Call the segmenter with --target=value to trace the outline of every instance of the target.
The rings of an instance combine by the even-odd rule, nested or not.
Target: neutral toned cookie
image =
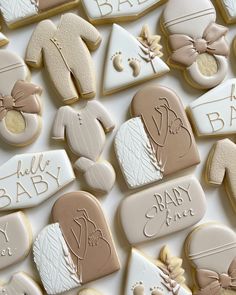
[[[199,98],[191,103],[188,107],[189,116],[192,122],[197,135],[201,137],[220,136],[222,135],[235,134],[236,130],[236,79],[231,79],[224,82],[208,92],[204,94]]]
[[[33,207],[39,205],[75,179],[75,177],[69,158],[64,150],[53,150],[55,151],[50,151],[38,153],[28,153],[14,156],[0,167],[0,211],[21,209]]]
[[[63,102],[67,104],[72,103],[80,98],[93,98],[96,93],[96,83],[95,79],[94,66],[89,50],[94,50],[100,45],[101,37],[96,28],[82,18],[72,13],[68,13],[61,16],[60,26],[56,26],[51,20],[45,20],[40,22],[33,33],[28,45],[25,58],[27,63],[32,67],[39,68],[44,64],[48,72],[49,77],[61,100]]]
[[[32,233],[30,224],[25,214],[21,212],[18,212],[0,217],[0,243],[1,247],[0,254],[1,257],[0,262],[0,270],[10,266],[17,263],[22,260],[28,255],[31,248],[32,242]]]
[[[169,68],[161,58],[162,56],[162,47],[160,43],[161,36],[157,35],[153,35],[150,31],[148,25],[144,25],[139,37],[136,38],[123,28],[118,25],[114,24],[111,32],[105,64],[103,87],[103,93],[106,95],[113,93],[143,82],[163,75],[169,72]]]
[[[7,50],[1,50],[0,53],[0,137],[8,144],[16,146],[23,146],[32,143],[39,135],[41,128],[41,112],[42,110],[40,98],[42,91],[41,87],[30,82],[30,73],[24,61],[16,54]]]
[[[231,24],[236,22],[236,1],[234,0],[216,0],[216,4],[218,5],[220,13],[221,13],[224,19],[227,24]]]
[[[131,251],[127,269],[127,274],[124,295],[171,295],[169,294],[178,295],[191,295],[192,293],[185,284],[184,271],[182,268],[182,260],[177,257],[172,257],[168,248],[164,247],[160,253],[160,257],[158,261],[153,260],[144,256],[144,254],[133,248]]]
[[[78,295],[103,295],[98,291],[94,289],[88,288],[87,289],[83,289],[80,291],[79,291]]]
[[[235,283],[236,275],[236,236],[235,232],[226,226],[214,223],[210,223],[201,225],[193,230],[189,235],[185,243],[186,254],[193,269],[194,282],[196,291],[193,293],[199,295],[232,295],[236,293],[236,287]]]
[[[224,183],[227,193],[233,208],[236,213],[236,164],[234,160],[233,160],[236,154],[236,144],[231,141],[232,140],[227,139],[223,139],[216,142],[213,146],[209,154],[208,159],[206,165],[205,176],[206,182],[212,185],[220,186]]]
[[[137,188],[165,178],[165,176],[197,164],[201,161],[200,160],[195,140],[181,100],[171,89],[162,86],[155,85],[142,88],[134,97],[131,103],[131,119],[121,125],[115,138],[115,149],[118,161],[128,186],[131,188]]]
[[[182,230],[195,224],[203,218],[206,210],[206,201],[204,192],[198,180],[193,176],[185,176],[150,188],[131,195],[123,200],[121,204],[119,214],[122,227],[128,241],[132,245],[148,241]]]
[[[170,53],[169,63],[173,66],[182,69],[187,80],[193,87],[204,89],[209,89],[214,87],[221,83],[226,76],[228,68],[227,58],[229,54],[229,47],[225,38],[228,30],[226,27],[216,24],[216,12],[214,7],[210,0],[200,0],[196,1],[182,0],[169,0],[163,12],[161,25],[165,33],[168,37],[168,42]]]
[[[65,292],[91,281],[98,279],[119,270],[120,266],[109,227],[105,219],[100,203],[93,196],[86,192],[73,192],[65,195],[57,200],[52,210],[52,219],[54,223],[44,228],[38,236],[33,246],[34,259],[44,287],[48,294],[55,294]]]
[[[0,285],[0,294],[3,295],[23,295],[21,294],[28,295],[43,295],[43,294],[40,288],[33,279],[26,274],[22,272],[18,272],[12,276],[9,282],[3,285]]]

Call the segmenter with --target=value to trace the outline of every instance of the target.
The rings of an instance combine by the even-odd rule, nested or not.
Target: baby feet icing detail
[[[136,284],[132,287],[133,293],[133,295],[145,295],[144,286],[143,287],[143,282],[139,281],[141,282],[134,283]]]
[[[116,71],[121,72],[124,70],[124,67],[122,63],[122,53],[120,52],[116,52],[112,57],[111,59],[113,60],[113,65],[116,70]]]
[[[150,289],[151,293],[151,295],[163,295],[164,294],[162,289],[158,287],[155,287]]]
[[[135,58],[129,58],[128,61],[129,65],[131,68],[133,72],[133,76],[136,77],[138,77],[140,73],[141,69],[141,64],[139,60]]]

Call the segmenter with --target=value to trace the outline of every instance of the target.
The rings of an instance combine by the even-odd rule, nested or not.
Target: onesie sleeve
[[[107,111],[103,105],[96,101],[91,101],[90,103],[89,101],[91,111],[93,112],[96,117],[96,119],[100,122],[103,127],[105,131],[105,132],[109,132],[115,128],[115,124],[109,113]]]
[[[69,111],[68,106],[64,106],[66,107],[61,107],[57,112],[54,122],[52,132],[52,138],[58,140],[63,140],[65,139],[65,135],[66,127],[68,119],[72,120],[74,118],[70,118],[71,116],[69,115],[70,109]]]

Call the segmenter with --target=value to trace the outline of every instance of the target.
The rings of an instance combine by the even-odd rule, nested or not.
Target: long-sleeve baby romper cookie
[[[190,233],[185,243],[185,251],[193,269],[195,290],[194,295],[234,295],[236,291],[236,235],[234,231],[224,225],[213,223],[209,223],[198,226]]]
[[[85,178],[90,187],[96,190],[107,192],[111,189],[115,181],[115,173],[113,167],[107,162],[98,162],[100,156],[104,148],[106,137],[106,133],[114,129],[115,125],[110,115],[104,107],[97,101],[89,101],[85,107],[80,110],[76,110],[68,106],[61,107],[57,112],[53,127],[52,135],[54,139],[63,140],[66,138],[68,144],[72,152],[76,155],[80,157],[75,163],[75,167],[84,173]]]
[[[41,129],[41,106],[40,97],[42,90],[40,86],[30,83],[30,73],[24,61],[18,55],[6,50],[1,50],[0,53],[0,136],[7,144],[18,146],[22,146],[32,143],[38,136]]]
[[[26,63],[33,67],[38,68],[44,64],[49,74],[50,79],[58,94],[62,101],[67,104],[72,103],[79,99],[79,97],[86,98],[94,98],[96,91],[96,87],[94,67],[89,50],[95,50],[99,45],[101,41],[101,36],[95,27],[80,17],[72,13],[68,13],[61,16],[60,23],[56,26],[51,20],[47,20],[40,22],[33,33],[28,45],[26,53]]]
[[[169,39],[169,48],[171,52],[169,63],[176,67],[183,69],[187,81],[194,87],[204,89],[209,89],[214,87],[222,82],[226,76],[228,69],[228,63],[227,58],[229,54],[229,47],[225,38],[228,31],[226,27],[216,24],[216,12],[214,7],[210,0],[199,0],[195,1],[183,0],[169,0],[164,10],[162,17],[162,26]]]

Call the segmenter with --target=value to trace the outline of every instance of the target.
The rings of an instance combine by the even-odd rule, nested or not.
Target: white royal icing
[[[44,287],[48,294],[55,294],[64,292],[76,287],[80,286],[80,282],[76,272],[76,268],[73,262],[58,223],[47,226],[41,231],[36,240],[33,247],[34,260],[36,264],[38,270]]]
[[[225,9],[227,13],[230,17],[231,18],[235,18],[236,16],[236,1],[234,0],[221,0],[222,4]]]
[[[192,103],[190,104],[189,108],[193,122],[199,136],[223,135],[228,134],[234,134],[236,131],[236,79],[230,79],[211,90],[203,95]]]
[[[143,51],[144,47],[136,38],[127,31],[118,25],[114,24],[112,29],[105,65],[103,92],[107,94],[115,92],[146,80],[159,76],[163,75],[169,71],[169,67],[157,56],[151,61],[147,61],[148,53],[146,55]],[[119,54],[122,61],[123,70],[117,70],[114,66],[114,60]],[[132,61],[137,64],[137,67],[139,72],[135,77],[132,67],[130,65]]]
[[[32,207],[36,206],[40,204],[66,185],[75,179],[75,177],[69,158],[64,150],[56,150],[47,152],[16,155],[0,167],[0,211]]]

